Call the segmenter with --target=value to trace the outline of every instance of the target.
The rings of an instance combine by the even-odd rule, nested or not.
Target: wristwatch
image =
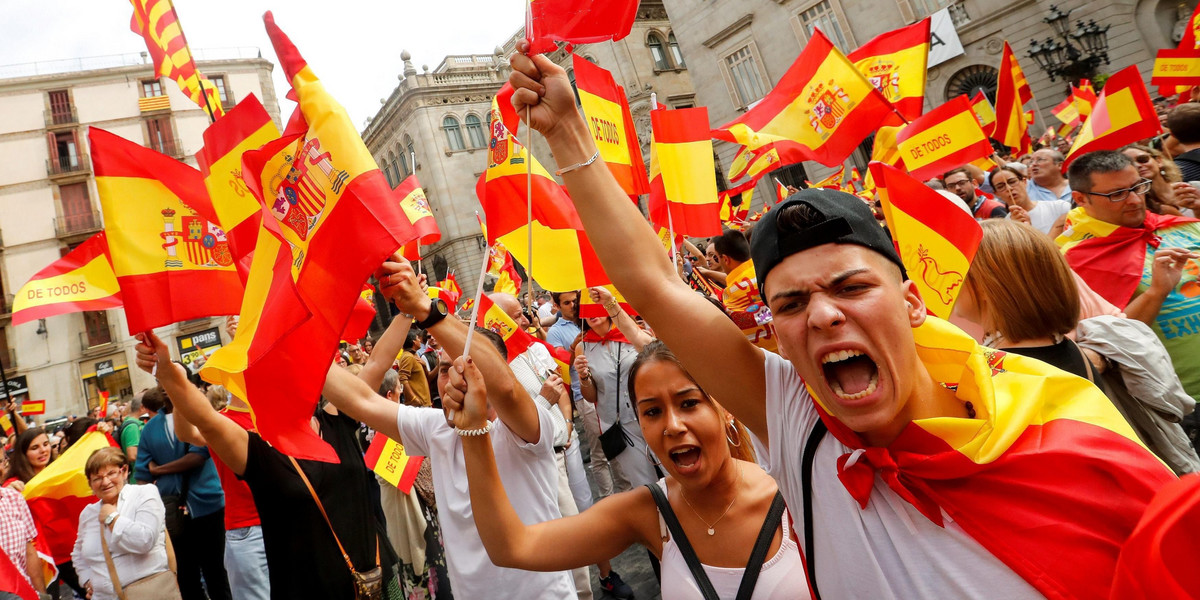
[[[431,299],[430,307],[430,311],[427,317],[423,320],[415,323],[416,327],[427,330],[434,326],[448,316],[448,307],[445,301],[440,298]]]
[[[105,519],[104,524],[106,526],[111,526],[112,524],[119,515],[117,512],[113,512]]]

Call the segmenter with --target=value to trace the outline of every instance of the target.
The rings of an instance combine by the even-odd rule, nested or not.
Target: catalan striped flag
[[[897,134],[897,143],[907,171],[917,179],[930,179],[948,170],[992,154],[993,150],[987,137],[980,126],[965,95],[960,95],[913,121]]]
[[[809,159],[831,167],[841,164],[892,112],[890,104],[818,28],[797,59],[767,96],[739,118],[711,132],[714,138],[743,145],[753,150],[774,142],[786,142],[793,145]]]
[[[50,543],[49,549],[55,564],[61,564],[70,560],[77,534],[79,514],[84,507],[94,502],[95,498],[89,485],[84,470],[86,462],[93,452],[102,448],[118,445],[106,434],[94,430],[84,434],[59,457],[26,483],[23,493],[38,528],[39,537],[45,537]]]
[[[1032,94],[1016,58],[1007,42],[1005,42],[998,77],[998,86],[996,96],[996,123],[991,137],[1012,148],[1022,148],[1021,137],[1027,135],[1028,126],[1024,117],[1024,104],[1032,100]]]
[[[1143,139],[1158,135],[1162,131],[1154,106],[1137,68],[1133,66],[1117,72],[1109,78],[1091,114],[1084,123],[1066,157],[1064,169],[1079,155],[1096,150],[1114,150]]]
[[[871,163],[870,167],[876,183],[883,213],[902,261],[910,277],[915,283],[931,314],[948,318],[962,288],[969,267],[982,238],[982,229],[972,216],[956,208],[950,201],[899,169],[880,163]]]
[[[130,335],[169,324],[202,317],[237,314],[243,290],[226,237],[218,225],[212,221],[212,207],[200,172],[188,165],[92,126],[89,132],[92,159],[114,272],[122,294]]]
[[[284,136],[242,156],[244,181],[263,207],[262,230],[258,235],[241,309],[238,330],[232,342],[214,353],[200,373],[206,380],[221,384],[250,405],[253,420],[262,437],[282,452],[298,458],[336,462],[336,453],[312,431],[309,422],[338,343],[367,278],[388,257],[417,235],[344,109],[333,99],[268,11],[263,19],[281,65],[300,106]]]
[[[410,493],[421,465],[425,457],[421,456],[407,456],[403,444],[380,433],[376,433],[364,456],[366,466],[390,484],[396,487],[405,494]]]
[[[696,237],[714,236],[721,233],[714,160],[707,107],[671,110],[656,110],[651,112],[652,133],[650,170],[651,188],[648,209],[651,222],[661,227],[669,227],[680,235]]]
[[[102,310],[123,306],[121,291],[109,257],[106,237],[103,231],[85,241],[65,256],[35,274],[14,296],[12,323],[16,325],[55,315],[81,311]]]
[[[923,110],[927,65],[930,42],[930,18],[926,18],[918,23],[881,34],[846,56],[867,79],[892,105],[903,118],[910,121],[920,116]]]
[[[130,30],[143,37],[156,69],[156,75],[176,81],[181,91],[215,120],[224,114],[218,88],[200,73],[192,56],[171,0],[130,0],[134,9]]]
[[[584,44],[611,40],[616,42],[630,34],[638,6],[638,0],[528,0],[525,33],[530,45],[530,54],[550,52],[558,48],[557,43]]]
[[[640,146],[634,126],[624,89],[617,84],[610,72],[577,55],[573,55],[573,65],[576,85],[582,108],[586,116],[587,124],[602,158],[627,195],[636,196],[650,193],[650,183],[647,178]]]

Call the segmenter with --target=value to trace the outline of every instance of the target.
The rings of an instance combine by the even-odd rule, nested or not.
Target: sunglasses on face
[[[1135,163],[1140,164],[1147,164],[1154,158],[1150,155],[1146,154],[1143,154],[1138,156],[1133,159]]]

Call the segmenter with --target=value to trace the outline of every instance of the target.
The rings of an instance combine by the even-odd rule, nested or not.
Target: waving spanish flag
[[[65,256],[37,273],[19,290],[14,298],[12,324],[17,325],[50,316],[82,311],[103,310],[123,306],[121,291],[109,257],[106,237],[103,231],[85,241]]]
[[[462,293],[462,290],[457,281],[454,273],[449,273],[445,279],[439,285],[448,293],[453,294],[457,297],[461,297]]]
[[[828,176],[816,182],[806,182],[808,187],[841,190],[845,174],[844,164]]]
[[[550,52],[558,49],[557,42],[565,42],[569,44],[582,44],[621,40],[629,34],[636,16],[639,0],[528,0],[528,8],[526,16],[526,39],[530,42],[530,54]]]
[[[1021,69],[1009,45],[1005,41],[998,77],[998,86],[996,94],[996,122],[991,137],[1012,148],[1019,148],[1023,146],[1022,137],[1027,135],[1028,126],[1024,116],[1024,104],[1032,100],[1032,94]]]
[[[84,434],[59,457],[26,483],[23,493],[38,528],[39,537],[45,537],[51,544],[49,549],[56,565],[70,561],[78,530],[79,514],[84,507],[96,501],[88,482],[84,469],[86,462],[94,451],[117,444],[106,434],[94,430]]]
[[[104,218],[112,266],[122,293],[130,335],[169,324],[202,317],[237,314],[243,289],[233,264],[233,257],[223,230],[211,219],[212,209],[200,172],[188,165],[92,126],[89,135],[94,172]]]
[[[1165,86],[1188,87],[1200,85],[1200,51],[1193,49],[1161,49],[1157,53],[1153,68],[1151,81],[1153,85]]]
[[[931,314],[948,317],[960,292],[972,260],[982,238],[982,229],[972,216],[954,206],[950,201],[899,169],[880,163],[871,163],[870,167],[880,197],[882,210],[902,261],[911,279],[916,283],[921,296]]]
[[[377,432],[373,438],[364,455],[364,461],[367,467],[380,477],[406,494],[410,493],[417,477],[421,465],[426,457],[420,456],[411,457],[406,454],[403,444],[389,438],[382,434]]]
[[[588,126],[602,158],[627,195],[634,196],[650,193],[650,184],[647,178],[640,146],[633,123],[624,89],[616,83],[610,72],[577,55],[572,55],[576,86]]]
[[[212,355],[200,374],[208,381],[221,384],[250,405],[252,419],[263,438],[284,453],[299,458],[336,462],[336,453],[312,431],[309,422],[338,343],[369,275],[404,243],[418,236],[343,108],[330,95],[268,11],[263,18],[282,68],[289,81],[300,108],[282,137],[242,156],[245,182],[262,206],[262,229],[257,238],[237,332],[232,342]]]
[[[981,90],[971,100],[971,108],[984,132],[990,137],[994,134],[996,115],[991,103]]]
[[[729,181],[735,181],[748,176],[752,181],[756,181],[766,174],[780,167],[799,163],[809,159],[807,152],[795,142],[783,141],[767,144],[753,151],[741,147],[731,163]]]
[[[482,294],[480,298],[480,303],[475,325],[496,333],[503,339],[506,347],[509,362],[515,360],[531,346],[535,338],[526,332],[521,330],[515,322],[489,298],[488,294]]]
[[[720,193],[719,198],[720,203],[719,216],[724,226],[744,225],[748,216],[756,182],[751,181]]]
[[[1051,109],[1052,114],[1060,121],[1066,125],[1074,126],[1080,123],[1080,115],[1074,99],[1073,95],[1069,95],[1062,102]]]
[[[702,107],[690,109],[656,110],[651,112],[652,131],[650,172],[651,188],[648,209],[651,222],[662,227],[669,227],[680,235],[698,237],[719,235],[721,230],[714,161],[707,108]]]
[[[430,299],[442,299],[447,305],[449,314],[453,314],[457,312],[458,306],[458,302],[462,293],[453,291],[444,287],[434,286],[429,286],[427,292]]]
[[[131,0],[134,10],[131,26],[131,30],[144,38],[148,50],[155,66],[155,75],[175,80],[181,91],[214,119],[221,117],[223,112],[219,91],[216,86],[199,72],[187,44],[171,0]]]
[[[918,23],[881,34],[846,56],[867,79],[894,107],[903,118],[910,121],[920,116],[923,111],[926,75],[930,41],[930,29],[931,19],[927,17]]]
[[[1161,126],[1151,99],[1136,66],[1131,66],[1112,75],[1108,80],[1091,114],[1084,123],[1066,157],[1064,169],[1079,155],[1096,150],[1114,150],[1143,139],[1158,135],[1161,131]]]
[[[897,134],[897,141],[904,164],[911,176],[923,180],[933,178],[950,169],[991,155],[993,150],[987,137],[980,127],[965,95],[961,95],[913,121]]]
[[[394,195],[400,198],[400,205],[407,219],[411,223],[418,236],[418,243],[423,244],[433,244],[441,239],[441,233],[424,192],[414,174],[402,181],[394,190]]]
[[[356,301],[349,318],[340,336],[340,340],[349,341],[355,341],[366,337],[370,327],[377,314],[374,304],[374,287],[369,284],[364,284],[360,296]]]
[[[797,59],[770,93],[742,116],[711,132],[714,138],[743,145],[753,150],[774,142],[791,142],[810,159],[830,167],[840,165],[891,113],[891,106],[881,94],[829,40],[818,28]]]
[[[1200,50],[1200,38],[1197,34],[1200,30],[1200,4],[1193,10],[1184,27],[1182,38],[1177,46],[1177,50],[1187,52],[1189,51]],[[1159,94],[1166,97],[1184,93],[1191,87],[1189,86],[1163,85],[1159,87]]]

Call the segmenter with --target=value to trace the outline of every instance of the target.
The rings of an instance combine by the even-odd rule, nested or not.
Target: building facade
[[[144,54],[0,67],[0,187],[0,351],[0,358],[14,397],[46,401],[45,419],[84,414],[99,403],[102,390],[113,401],[130,398],[137,391],[155,385],[152,377],[136,369],[133,361],[135,340],[128,334],[123,310],[94,311],[61,315],[13,326],[10,317],[16,291],[35,274],[104,228],[87,146],[87,127],[99,127],[195,166],[194,154],[203,146],[202,133],[209,123],[207,115],[181,92],[174,81],[155,77],[153,66],[145,62]],[[255,94],[279,124],[279,108],[271,78],[272,64],[261,57],[256,49],[242,48],[225,51],[197,64],[221,92],[221,102],[227,109],[249,94]],[[186,365],[200,364],[198,352],[210,353],[227,340],[222,318],[198,319],[158,330],[159,334]]]
[[[362,133],[363,139],[394,187],[410,175],[417,174],[442,232],[441,241],[423,250],[427,265],[440,279],[453,270],[465,294],[473,294],[486,245],[474,213],[482,210],[475,193],[476,183],[487,167],[488,117],[493,96],[507,80],[510,70],[506,59],[525,32],[519,31],[499,45],[493,55],[449,55],[434,70],[424,66],[419,74],[407,52],[403,53],[404,71],[399,76],[399,84],[389,97],[381,100],[382,107]],[[621,41],[576,46],[575,53],[610,71],[626,92],[646,160],[649,156],[650,100],[652,92],[661,103],[677,109],[696,105],[690,73],[662,2],[643,0],[631,34]],[[534,156],[552,172],[554,163],[545,141],[537,136],[530,146]],[[573,75],[571,54],[561,49],[549,56]],[[516,137],[525,142],[527,133],[522,127]]]
[[[796,59],[816,27],[823,32],[846,54],[878,35],[935,14],[935,43],[945,62],[929,65],[926,87],[926,109],[937,106],[958,95],[983,89],[993,100],[1004,41],[1008,40],[1022,67],[1036,99],[1034,136],[1056,122],[1049,111],[1065,98],[1067,90],[1063,80],[1053,81],[1027,54],[1032,41],[1055,37],[1051,27],[1043,22],[1052,3],[1032,0],[753,0],[725,1],[699,0],[664,0],[696,85],[696,103],[708,106],[714,128],[737,118],[771,89]],[[1080,0],[1066,0],[1054,3],[1062,12],[1071,11],[1071,23],[1083,18],[1107,27],[1109,65],[1100,66],[1100,73],[1109,73],[1136,64],[1148,81],[1156,50],[1175,46],[1195,3],[1163,0],[1123,0],[1095,4]],[[814,162],[777,172],[790,185],[806,174],[814,181],[832,171]],[[718,141],[718,154],[728,167],[737,147]],[[863,168],[869,151],[869,142],[852,160]],[[771,193],[757,193],[756,198],[772,198]]]

